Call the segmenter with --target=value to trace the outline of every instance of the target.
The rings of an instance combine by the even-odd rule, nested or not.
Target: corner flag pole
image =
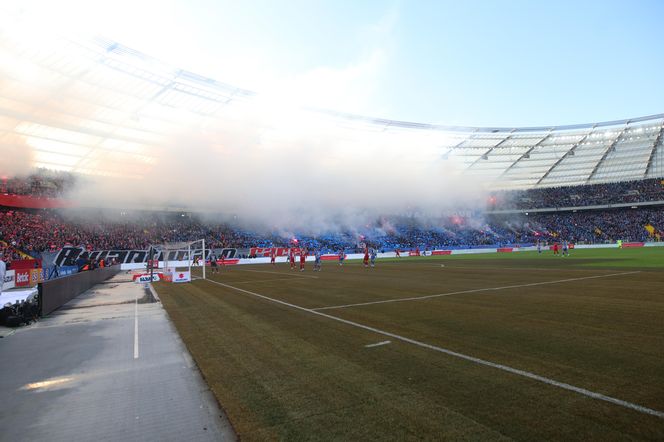
[[[203,238],[202,242],[202,246],[203,262],[203,269],[202,273],[203,279],[206,279],[206,254],[205,241]]]
[[[149,259],[148,257],[150,264],[151,262],[150,269],[150,283],[154,282],[153,281],[154,271],[154,248],[152,244],[150,246]]]

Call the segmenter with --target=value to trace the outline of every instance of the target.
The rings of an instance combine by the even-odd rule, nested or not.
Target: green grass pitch
[[[155,284],[163,304],[208,383],[242,440],[391,440],[452,439],[585,440],[664,439],[664,248],[577,250],[569,257],[554,257],[551,252],[409,258],[378,260],[376,268],[365,268],[358,262],[324,262],[322,272],[313,272],[309,262],[305,272],[291,271],[285,264],[226,267],[218,274],[187,284]],[[525,372],[643,408],[637,410],[520,374]],[[516,370],[512,371],[481,363],[468,357]]]

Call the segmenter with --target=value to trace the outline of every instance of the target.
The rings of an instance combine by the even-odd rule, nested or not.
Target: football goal
[[[188,282],[194,279],[206,279],[206,268],[205,268],[207,253],[204,239],[188,242],[180,242],[152,245],[149,250],[148,259],[148,271],[153,272],[159,268],[163,269],[164,280],[172,282]]]

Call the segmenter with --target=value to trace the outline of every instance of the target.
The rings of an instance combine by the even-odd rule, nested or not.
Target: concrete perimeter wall
[[[40,295],[40,312],[41,316],[49,314],[80,294],[97,284],[107,280],[121,271],[120,266],[114,266],[102,268],[89,271],[80,272],[75,274],[43,282],[38,284],[38,288]]]

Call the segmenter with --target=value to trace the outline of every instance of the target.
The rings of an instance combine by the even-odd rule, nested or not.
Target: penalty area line
[[[464,294],[476,293],[490,291],[497,291],[509,289],[547,285],[585,280],[602,278],[640,273],[640,271],[627,272],[572,278],[523,284],[495,287],[474,289],[437,294],[412,297],[383,300],[332,306],[320,307],[311,309],[316,311],[338,309],[360,306],[399,302],[414,301],[442,297]]]
[[[301,282],[305,280],[304,278],[269,278],[271,279],[255,280],[233,281],[231,282],[234,284],[245,284],[254,283],[256,284],[266,282],[284,281],[297,282]]]
[[[446,269],[462,269],[483,270],[498,270],[496,271],[505,270],[532,271],[564,272],[593,272],[604,271],[609,272],[612,270],[610,269],[605,270],[593,268],[575,268],[553,267],[514,267],[492,266],[485,266],[481,265],[471,266],[465,266],[461,265],[459,266],[452,264],[445,264],[442,266]],[[433,264],[430,267],[441,268],[441,265]],[[448,263],[453,261],[447,261]]]
[[[277,275],[294,277],[305,278],[318,279],[318,277],[317,276],[313,276],[297,274],[284,273],[280,272],[268,271],[255,270],[243,269],[235,269],[235,271],[252,272],[258,273],[277,274]]]
[[[398,340],[407,343],[451,356],[481,365],[493,368],[553,386],[588,397],[610,403],[642,413],[664,419],[664,412],[599,393],[542,376],[526,371],[461,353],[441,347],[419,341],[373,327],[327,314],[322,312],[296,305],[241,288],[208,279],[208,282],[278,304],[336,321]]]

